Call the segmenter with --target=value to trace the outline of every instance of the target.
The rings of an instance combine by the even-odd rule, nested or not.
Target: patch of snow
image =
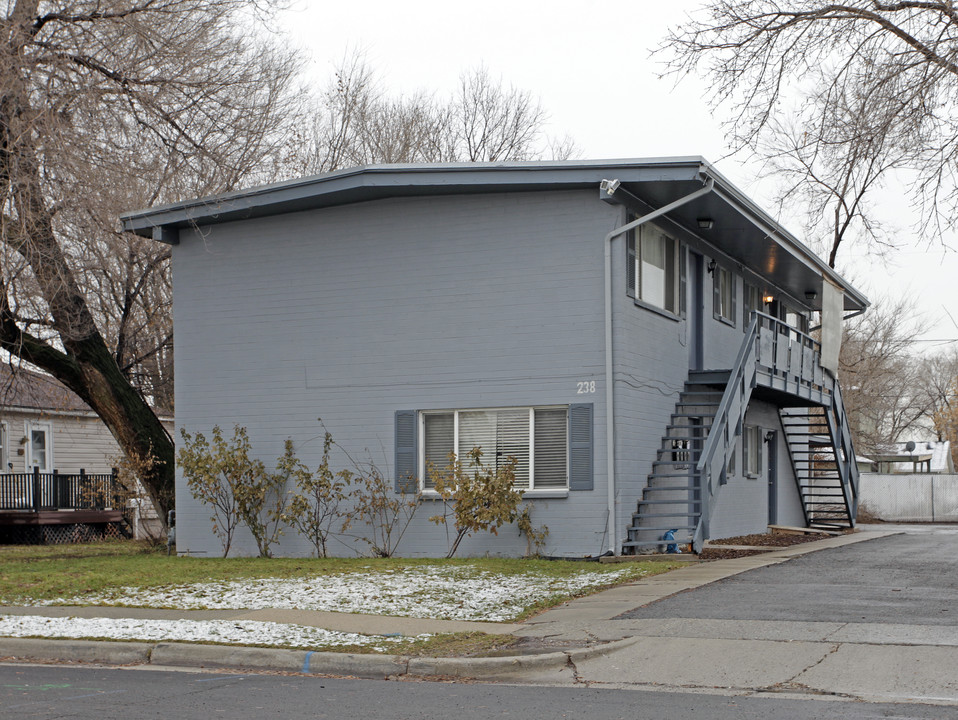
[[[586,572],[562,578],[533,574],[505,575],[479,570],[469,566],[416,566],[390,571],[353,572],[294,579],[257,579],[226,582],[216,582],[148,589],[122,588],[111,592],[56,599],[32,604],[55,605],[98,605],[190,609],[296,609],[403,616],[422,618],[500,622],[513,620],[528,606],[557,595],[575,595],[595,587],[612,583],[628,573],[628,569]]]
[[[0,615],[0,636],[12,637],[105,638],[116,640],[209,642],[224,644],[306,647],[349,646],[368,646],[379,652],[387,652],[389,644],[408,639],[404,637],[378,636],[337,632],[314,627],[257,621],[229,620],[194,621],[182,620],[91,618],[54,618],[35,616]]]

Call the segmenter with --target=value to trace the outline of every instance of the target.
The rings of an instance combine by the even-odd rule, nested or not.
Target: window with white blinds
[[[441,411],[425,411],[421,413],[422,441],[420,466],[426,469],[423,485],[426,490],[435,486],[427,473],[430,466],[441,470],[448,466],[452,452],[466,464],[471,450],[476,446],[482,450],[481,463],[489,470],[498,470],[511,458],[516,458],[515,482],[517,487],[527,490],[568,488],[568,406],[537,408],[511,408]]]

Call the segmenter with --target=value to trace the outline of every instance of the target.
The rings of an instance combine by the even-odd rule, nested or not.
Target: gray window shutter
[[[750,437],[749,427],[746,425],[742,433],[743,457],[743,464],[742,475],[747,478],[751,471],[750,462]]]
[[[627,233],[627,240],[626,244],[627,250],[627,294],[633,298],[637,298],[636,275],[636,230]]]
[[[395,492],[415,493],[418,488],[417,465],[418,448],[417,443],[417,413],[414,409],[395,412]]]
[[[572,491],[593,490],[593,404],[570,404],[569,409],[569,457],[570,461],[569,478],[569,486]]]
[[[687,310],[687,249],[685,245],[679,245],[679,316],[685,317]]]
[[[758,448],[757,453],[757,464],[758,462],[757,473],[760,476],[764,476],[763,453],[764,437],[764,433],[761,427],[757,427],[755,431],[756,435],[756,440]]]

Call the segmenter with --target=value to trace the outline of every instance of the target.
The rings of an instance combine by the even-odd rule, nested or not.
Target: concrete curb
[[[115,665],[142,664],[150,662],[151,651],[155,648],[153,643],[95,641],[60,639],[40,639],[0,638],[0,658],[13,658],[17,660],[32,660],[98,663]]]
[[[119,665],[141,664],[162,667],[192,667],[267,670],[313,674],[344,675],[373,679],[402,676],[451,676],[459,678],[517,679],[532,671],[539,672],[560,670],[575,662],[606,655],[637,642],[638,638],[629,638],[592,647],[532,655],[464,658],[426,658],[389,655],[374,655],[183,643],[137,643],[6,638],[0,638],[0,657],[21,661],[51,661]]]
[[[0,657],[23,661],[58,661],[116,665],[145,664],[168,667],[206,667],[285,671],[312,674],[347,675],[371,679],[401,676],[451,676],[459,678],[516,679],[531,671],[556,671],[576,662],[606,655],[636,643],[639,638],[628,638],[591,647],[531,655],[463,658],[459,657],[442,658],[408,657],[392,655],[374,655],[183,643],[140,643],[0,638]]]

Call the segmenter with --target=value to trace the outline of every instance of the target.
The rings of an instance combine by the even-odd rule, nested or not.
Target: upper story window
[[[732,325],[736,323],[735,314],[736,297],[735,288],[735,276],[732,271],[716,265],[713,272],[713,313],[714,317]]]
[[[431,467],[440,470],[447,468],[452,452],[466,464],[470,450],[477,446],[482,450],[481,462],[486,469],[495,470],[502,468],[511,456],[516,459],[515,486],[525,490],[548,489],[567,489],[569,485],[568,460],[568,406],[555,407],[481,409],[477,410],[427,411],[421,413],[423,443],[422,447],[423,489],[430,490],[435,485],[427,470]]]
[[[676,315],[680,314],[680,290],[681,280],[680,243],[651,223],[642,225],[630,234],[628,240],[628,287],[630,295],[647,304]]]

